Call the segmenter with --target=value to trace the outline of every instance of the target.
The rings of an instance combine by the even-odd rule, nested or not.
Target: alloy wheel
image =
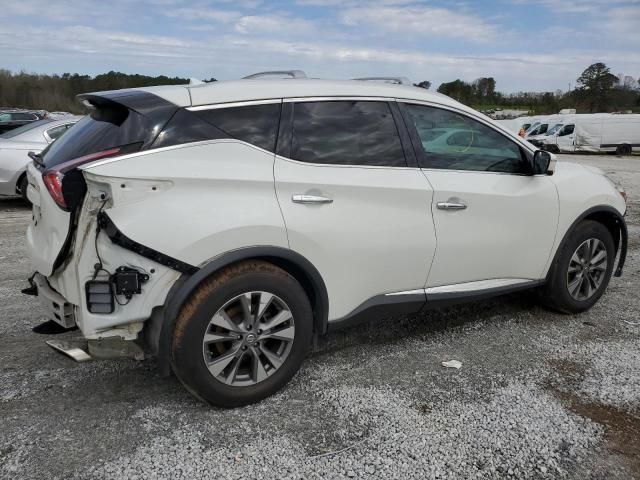
[[[602,241],[596,238],[590,238],[581,243],[575,251],[570,260],[567,275],[567,288],[572,298],[579,301],[583,301],[592,297],[599,289],[605,279],[608,262],[606,247]]]
[[[211,375],[219,381],[232,386],[247,386],[256,384],[270,377],[285,361],[292,349],[295,335],[294,319],[290,309],[280,297],[264,291],[250,291],[237,296],[230,300],[214,314],[208,325],[203,338],[203,349],[204,361]]]

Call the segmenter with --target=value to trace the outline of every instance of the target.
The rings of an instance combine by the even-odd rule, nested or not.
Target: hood
[[[555,172],[564,175],[569,175],[583,173],[588,172],[588,173],[606,176],[605,172],[599,168],[594,166],[584,165],[572,162],[557,161],[555,167]]]

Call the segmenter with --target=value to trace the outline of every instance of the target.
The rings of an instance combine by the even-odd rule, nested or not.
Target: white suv
[[[605,291],[619,254],[616,275],[621,273],[626,253],[625,196],[602,172],[569,163],[560,163],[483,115],[447,97],[393,81],[329,81],[306,79],[294,73],[292,79],[248,79],[207,84],[133,89],[80,95],[90,113],[30,164],[28,195],[33,204],[33,220],[26,234],[34,273],[30,293],[38,293],[51,318],[66,327],[78,326],[91,347],[109,340],[135,341],[157,356],[163,373],[174,372],[191,393],[217,406],[237,406],[257,401],[281,389],[298,370],[315,336],[352,322],[538,287],[546,303],[568,314],[589,309]]]

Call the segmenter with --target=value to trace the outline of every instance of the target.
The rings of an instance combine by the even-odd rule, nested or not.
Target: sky
[[[477,1],[403,0],[88,0],[0,0],[0,68],[39,73],[77,73],[93,75],[113,70],[131,73],[201,78],[233,79],[263,70],[302,69],[310,76],[321,78],[348,78],[368,76],[405,76],[416,82],[428,79],[435,86],[459,78],[468,82],[483,76],[494,76],[499,92],[567,90],[586,67],[597,60],[606,63],[614,74],[623,73],[637,79],[640,75],[640,0],[481,0]]]

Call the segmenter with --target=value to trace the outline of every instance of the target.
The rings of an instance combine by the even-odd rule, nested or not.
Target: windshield
[[[33,122],[27,124],[4,133],[0,135],[0,138],[12,138],[20,135],[24,133],[40,126],[51,122],[51,120],[41,120]]]
[[[555,124],[547,133],[548,135],[552,135],[556,133],[563,125],[564,124]]]

